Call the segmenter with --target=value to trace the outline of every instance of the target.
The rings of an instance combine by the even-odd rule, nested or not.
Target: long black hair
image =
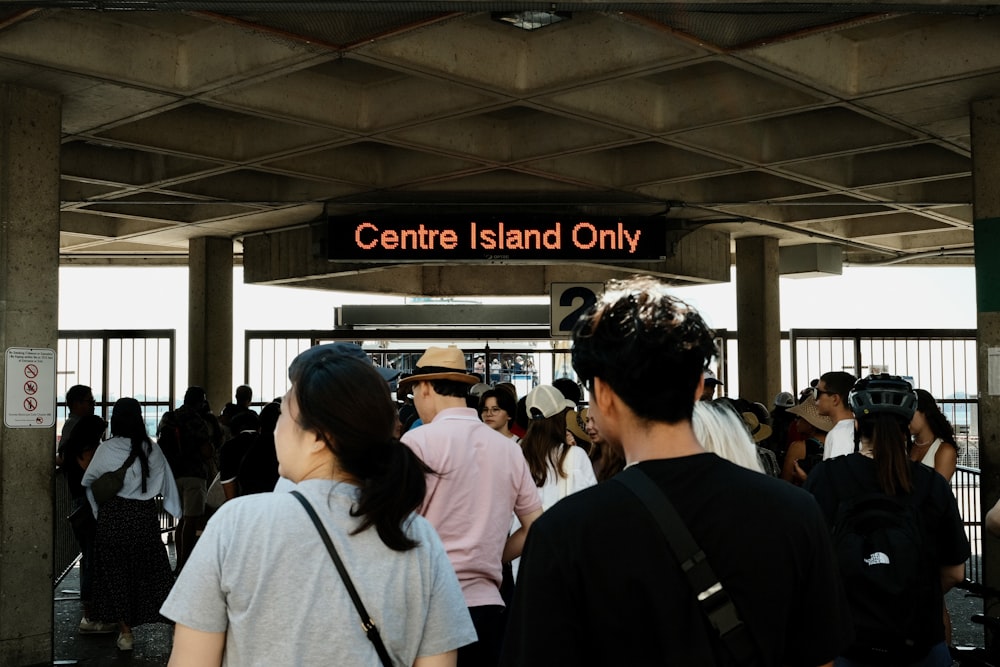
[[[890,413],[876,413],[858,419],[858,428],[859,438],[867,441],[872,445],[873,457],[876,464],[879,485],[884,494],[893,495],[910,493],[912,485],[909,454],[910,435],[908,426],[909,420]]]
[[[933,396],[924,389],[915,389],[917,400],[917,410],[922,413],[933,435],[953,447],[958,451],[959,447],[955,438],[953,426],[941,410]]]
[[[342,354],[335,346],[318,346],[301,354],[291,364],[289,374],[299,411],[297,421],[300,427],[318,434],[337,458],[340,468],[361,482],[360,498],[350,513],[362,519],[354,535],[374,526],[382,542],[392,550],[405,551],[418,545],[404,531],[404,522],[423,500],[426,490],[425,475],[432,472],[414,452],[394,436],[396,415],[387,384],[370,364]]]
[[[140,403],[133,398],[123,397],[114,404],[110,422],[110,430],[112,437],[125,437],[131,441],[131,452],[140,461],[142,491],[146,493],[146,481],[149,476],[149,467],[148,456],[152,449],[152,443],[148,435]]]

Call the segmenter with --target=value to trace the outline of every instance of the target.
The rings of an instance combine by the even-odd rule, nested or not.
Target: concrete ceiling
[[[546,3],[476,2],[96,2],[0,3],[0,81],[60,92],[63,98],[61,257],[65,263],[186,261],[189,238],[230,236],[239,255],[245,238],[295,228],[331,215],[378,211],[403,213],[484,208],[624,215],[666,214],[685,229],[705,228],[738,237],[774,236],[782,246],[817,242],[841,245],[846,263],[963,263],[974,261],[969,102],[1000,95],[1000,11],[994,3],[904,3],[559,3],[571,19],[530,32],[493,19],[490,11],[545,7]]]

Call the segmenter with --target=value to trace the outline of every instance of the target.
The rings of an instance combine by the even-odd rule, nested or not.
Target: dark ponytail
[[[128,438],[131,443],[131,452],[140,461],[141,473],[141,488],[143,493],[147,491],[146,482],[150,474],[148,456],[152,449],[152,443],[148,435],[141,410],[141,406],[135,399],[126,397],[118,400],[113,407],[110,428],[111,435]]]
[[[896,415],[887,413],[876,413],[859,420],[859,435],[872,445],[879,486],[883,492],[889,495],[909,494],[912,488],[908,450],[909,437],[908,421]]]
[[[423,501],[426,489],[425,475],[432,472],[415,453],[393,436],[397,417],[386,383],[370,364],[342,354],[336,347],[327,345],[304,352],[292,362],[289,372],[299,409],[298,422],[301,427],[319,433],[336,457],[340,468],[360,482],[360,498],[350,513],[362,520],[353,535],[374,527],[383,543],[393,550],[405,551],[419,544],[406,534],[405,523],[408,517]]]

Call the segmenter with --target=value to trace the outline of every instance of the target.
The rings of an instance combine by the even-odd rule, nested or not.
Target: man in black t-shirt
[[[669,500],[704,553],[746,627],[750,639],[748,653],[755,665],[821,665],[829,663],[852,641],[852,629],[826,526],[814,499],[796,487],[737,466],[703,450],[690,427],[694,403],[703,390],[703,371],[715,353],[713,333],[694,310],[664,293],[662,285],[647,277],[611,284],[603,297],[582,317],[574,329],[573,366],[590,391],[590,413],[604,439],[623,448],[628,464],[638,466]],[[689,665],[738,663],[709,623],[653,515],[629,489],[614,479],[566,497],[540,517],[527,536],[501,663],[508,666],[591,665]]]

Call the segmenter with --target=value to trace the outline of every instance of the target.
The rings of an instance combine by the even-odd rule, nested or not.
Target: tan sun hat
[[[585,429],[588,412],[588,408],[584,408],[578,412],[574,411],[568,412],[566,418],[567,428],[578,442],[583,442],[590,444],[591,440]]]
[[[433,347],[428,348],[418,361],[412,375],[399,380],[398,386],[402,387],[417,381],[442,380],[449,380],[474,385],[480,382],[480,378],[467,372],[465,355],[460,349],[454,346],[448,346],[447,348]]]
[[[751,412],[742,412],[742,419],[746,425],[755,443],[758,443],[768,438],[772,433],[771,427],[765,423],[761,423],[756,415]]]
[[[810,395],[800,404],[787,409],[787,412],[802,418],[814,427],[824,432],[828,432],[834,427],[834,423],[829,417],[819,414],[816,404],[815,399]]]

